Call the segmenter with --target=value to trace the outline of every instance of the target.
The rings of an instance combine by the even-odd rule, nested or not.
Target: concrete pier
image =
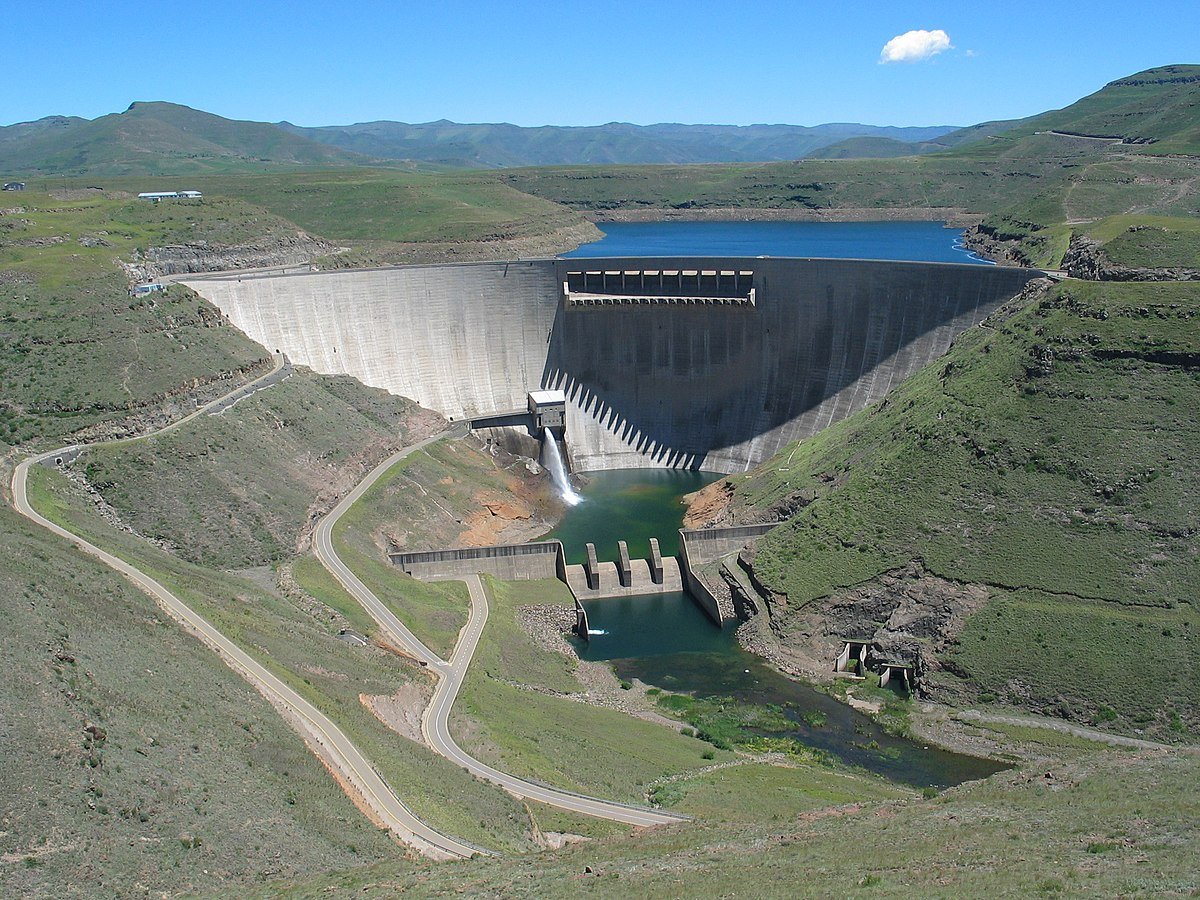
[[[594,543],[587,543],[586,548],[585,579],[584,589],[590,591],[596,591],[600,589],[600,583],[599,564]],[[568,576],[570,571],[572,567],[568,567]],[[570,584],[570,577],[566,578]]]
[[[618,554],[617,573],[619,582],[622,587],[630,587],[632,584],[632,570],[627,541],[618,541]]]
[[[662,585],[664,578],[664,564],[660,549],[658,538],[652,538],[649,540],[650,548],[650,553],[649,564],[651,580],[656,584]]]

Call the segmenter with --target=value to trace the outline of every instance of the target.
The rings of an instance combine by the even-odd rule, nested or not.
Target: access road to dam
[[[128,579],[133,585],[151,597],[165,613],[214,652],[270,702],[295,727],[318,756],[324,760],[376,820],[402,841],[425,855],[436,859],[465,858],[487,851],[441,833],[418,818],[399,799],[369,761],[335,723],[229,639],[161,583],[129,563],[40,515],[29,502],[27,491],[29,466],[72,455],[81,448],[73,446],[54,450],[25,459],[15,467],[12,481],[13,505],[19,513],[50,532],[65,539]],[[179,428],[184,422],[203,414],[218,414],[236,398],[277,382],[287,363],[279,356],[272,371],[199,409],[183,419],[134,440],[148,439]]]
[[[462,750],[450,732],[449,717],[487,621],[489,609],[485,590],[478,575],[466,576],[471,604],[468,622],[461,631],[449,661],[444,661],[423,644],[353,573],[336,552],[333,535],[337,522],[385,472],[410,453],[453,433],[465,434],[466,428],[430,438],[394,454],[374,469],[321,520],[314,532],[314,552],[327,569],[373,618],[389,639],[414,658],[426,664],[438,679],[434,694],[422,717],[422,733],[431,748],[476,776],[497,785],[518,798],[536,801],[572,812],[635,826],[648,826],[676,823],[687,820],[687,816],[590,797],[522,779],[488,766]]]

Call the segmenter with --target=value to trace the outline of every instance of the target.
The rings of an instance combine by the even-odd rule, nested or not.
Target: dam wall
[[[411,576],[423,580],[460,579],[468,575],[485,573],[507,581],[549,579],[568,580],[563,546],[559,540],[519,544],[423,551],[395,551],[388,553],[389,561]]]
[[[1008,267],[830,259],[673,257],[540,260],[503,263],[403,267],[262,277],[198,276],[185,282],[223,311],[249,337],[319,372],[345,374],[405,396],[456,420],[523,409],[529,389],[562,390],[566,396],[566,440],[574,469],[678,467],[730,472],[745,470],[794,440],[808,436],[881,398],[891,387],[946,352],[954,338],[1018,293],[1039,272]],[[722,272],[736,273],[735,290],[725,291]],[[732,301],[706,295],[723,292],[738,295]]]
[[[324,374],[349,374],[368,384],[411,399],[454,420],[527,408],[527,392],[541,385],[561,285],[556,284],[552,265],[542,262],[399,267],[254,277],[200,277],[184,282],[219,308],[238,328],[266,347],[283,349],[293,362]]]

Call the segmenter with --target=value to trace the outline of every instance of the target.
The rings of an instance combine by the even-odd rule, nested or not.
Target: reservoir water
[[[938,222],[892,221],[879,222],[689,221],[663,221],[657,222],[601,223],[604,238],[562,255],[566,257],[641,256],[742,256],[823,257],[993,264],[962,247],[963,230],[950,228]]]
[[[622,680],[637,679],[666,691],[689,694],[698,698],[732,698],[736,703],[777,709],[789,722],[785,730],[773,729],[769,736],[789,738],[887,778],[917,786],[945,787],[989,775],[1004,767],[996,762],[935,749],[892,735],[864,715],[805,684],[791,680],[739,646],[732,628],[717,629],[688,596],[681,593],[584,602],[594,634],[590,642],[576,644],[582,659],[609,662]],[[572,561],[582,561],[583,543],[593,541],[601,558],[615,558],[617,539],[630,541],[631,556],[645,555],[648,537],[659,537],[664,555],[677,553],[677,532],[683,516],[682,496],[718,478],[713,474],[664,470],[624,470],[591,473],[581,492],[586,501],[568,509],[562,523],[548,536],[562,539]]]

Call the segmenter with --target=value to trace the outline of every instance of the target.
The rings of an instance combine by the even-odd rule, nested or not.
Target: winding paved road
[[[460,748],[450,733],[449,716],[488,618],[488,602],[480,578],[474,574],[466,579],[471,600],[470,616],[459,636],[449,664],[432,652],[359,580],[337,555],[331,536],[337,521],[390,467],[410,453],[444,437],[464,433],[457,427],[397,452],[379,465],[319,523],[314,533],[314,550],[319,560],[372,617],[391,641],[438,674],[438,683],[431,701],[422,718],[422,733],[433,750],[477,776],[499,786],[517,798],[536,801],[569,811],[636,826],[649,826],[682,822],[690,817],[585,796],[539,784],[502,772],[475,759]]]
[[[364,755],[330,719],[246,653],[159,582],[123,560],[43,517],[29,503],[27,493],[28,467],[81,449],[74,446],[46,452],[22,461],[16,466],[12,481],[13,504],[18,512],[43,528],[74,543],[78,548],[115,570],[156,601],[166,613],[221,657],[224,662],[253,686],[287,718],[337,773],[343,786],[349,786],[374,817],[408,845],[433,858],[466,858],[482,852],[478,848],[438,832],[415,816],[393,792]],[[197,415],[226,408],[230,397],[243,396],[278,380],[287,360],[279,358],[273,371],[195,411],[183,420],[133,440],[139,440],[169,432]]]

